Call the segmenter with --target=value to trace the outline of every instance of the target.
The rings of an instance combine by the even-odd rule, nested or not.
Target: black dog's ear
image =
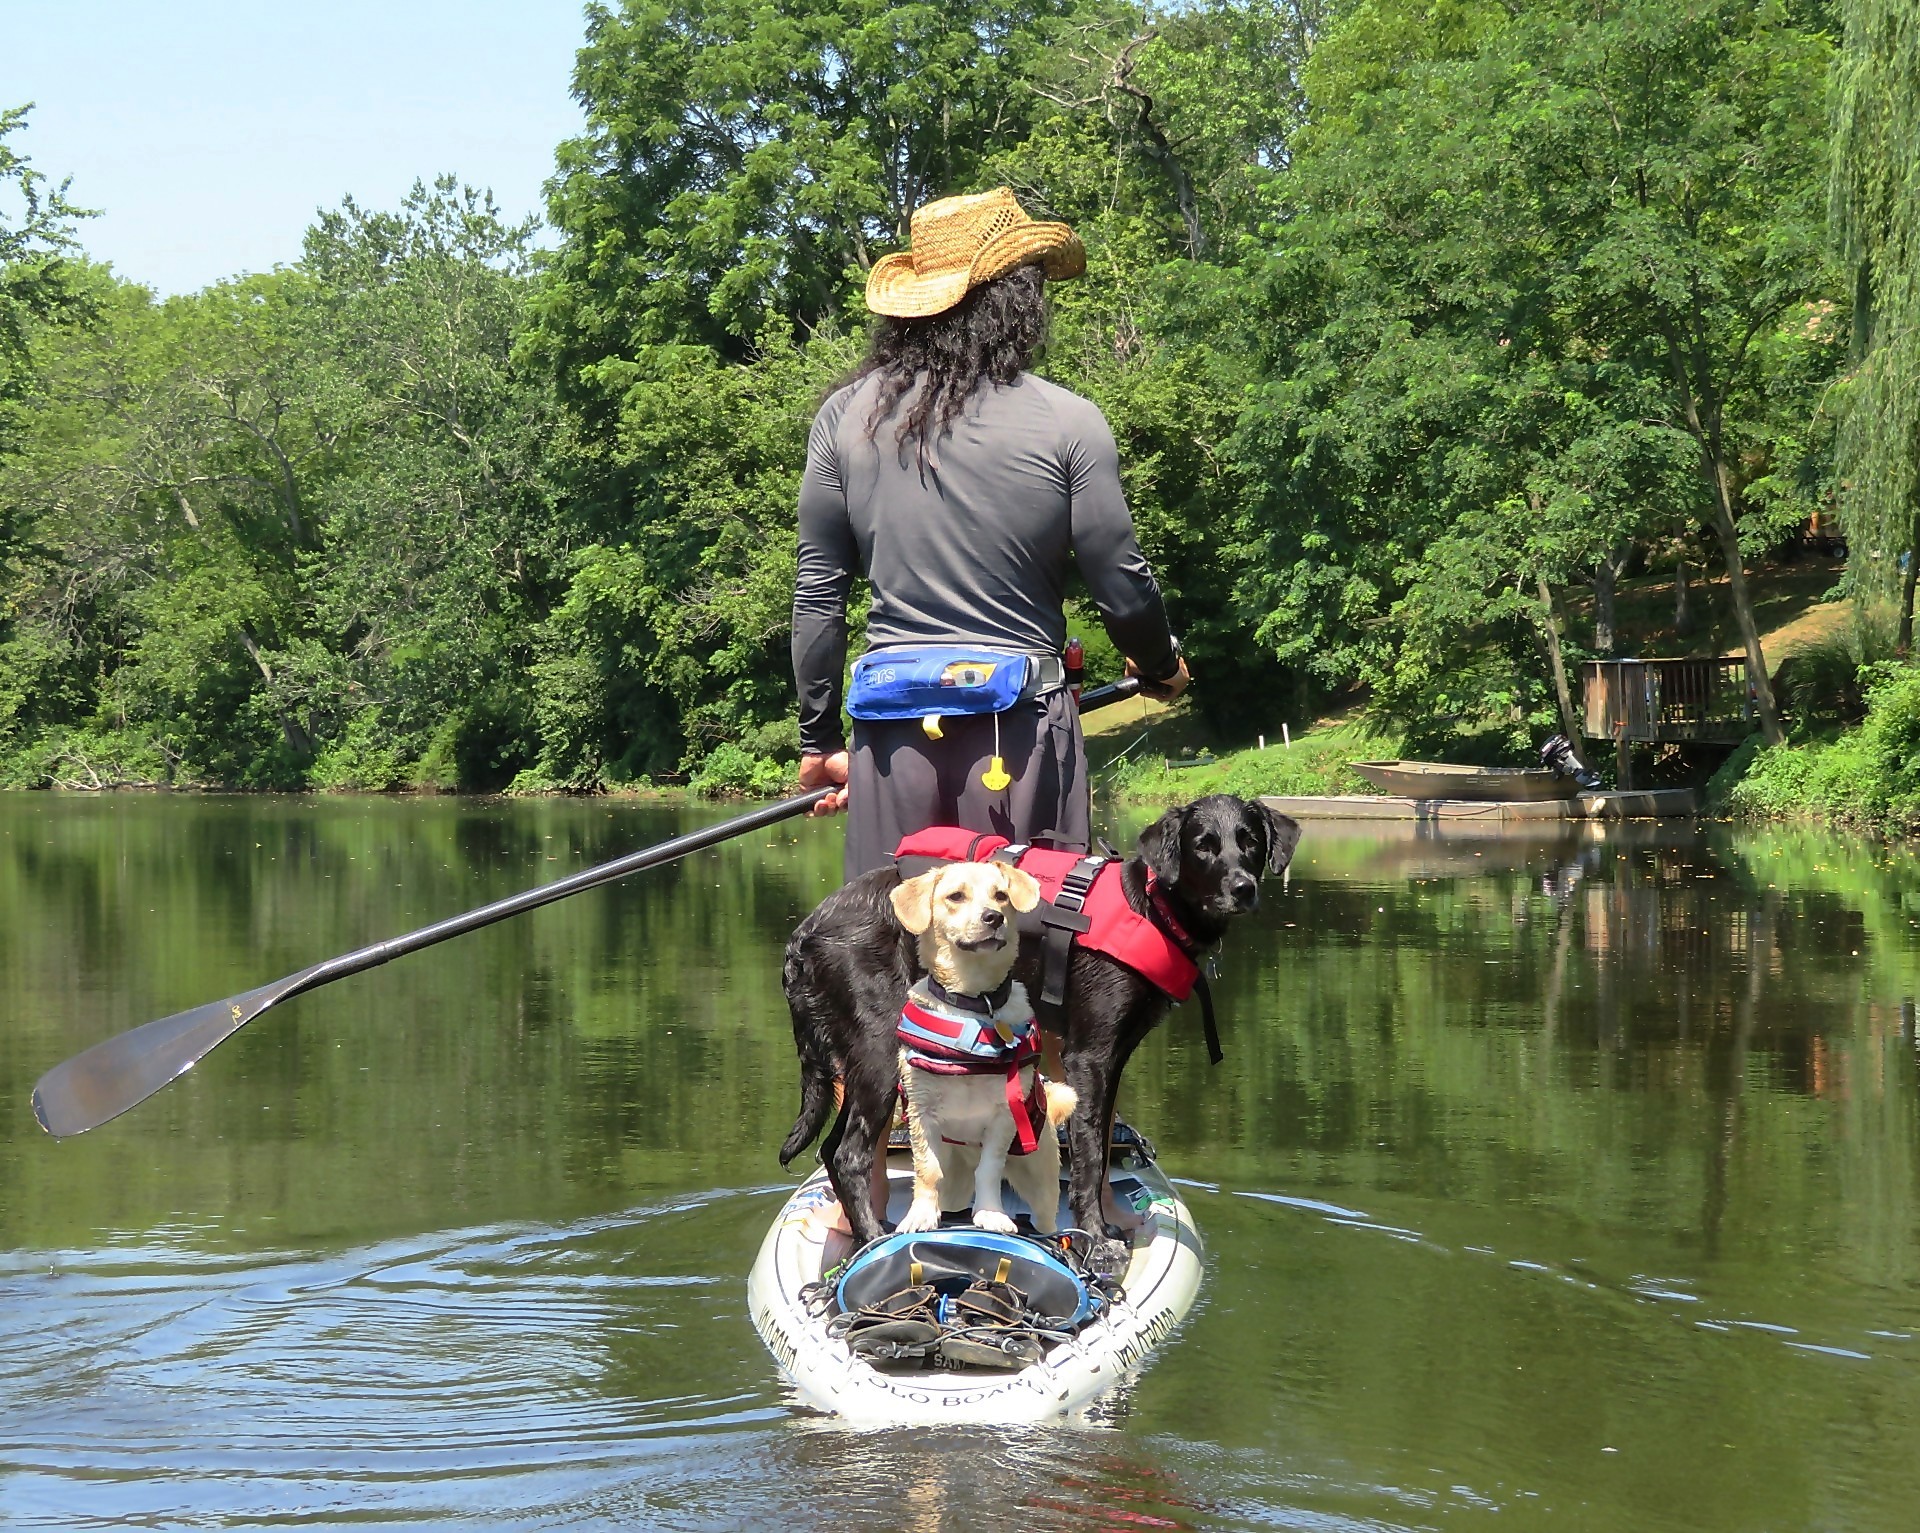
[[[1160,818],[1142,831],[1138,841],[1138,848],[1157,880],[1169,883],[1177,882],[1181,869],[1183,857],[1183,832],[1187,811],[1184,806],[1166,810]]]
[[[1255,803],[1266,824],[1268,843],[1267,871],[1274,874],[1281,873],[1289,864],[1302,833],[1301,828],[1295,820],[1272,809],[1263,803]]]

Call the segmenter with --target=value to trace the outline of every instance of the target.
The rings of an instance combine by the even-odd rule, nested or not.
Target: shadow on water
[[[1182,1176],[1211,1248],[1202,1306],[1147,1374],[1088,1425],[1044,1431],[849,1432],[795,1407],[746,1321],[743,1277],[784,1186],[772,1153],[791,1118],[796,1084],[777,961],[791,924],[833,884],[840,848],[831,826],[784,828],[307,996],[251,1028],[134,1115],[59,1146],[34,1131],[24,1098],[44,1067],[108,1033],[659,839],[702,813],[580,803],[258,799],[81,801],[0,796],[0,1102],[0,1305],[11,1344],[0,1360],[0,1520],[11,1526],[330,1525],[1415,1528],[1485,1522],[1584,1529],[1907,1528],[1920,1486],[1908,1425],[1920,1414],[1920,1106],[1911,997],[1920,992],[1920,865],[1906,850],[1800,832],[1589,826],[1531,838],[1310,830],[1290,877],[1231,940],[1218,986],[1228,1061],[1209,1072],[1195,1017],[1180,1011],[1137,1057],[1122,1102]]]

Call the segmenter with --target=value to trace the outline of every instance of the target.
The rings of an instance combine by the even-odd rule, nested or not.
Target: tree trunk
[[[1581,722],[1573,704],[1561,647],[1558,617],[1550,588],[1544,576],[1536,574],[1536,586],[1542,609],[1539,625],[1549,657],[1552,677],[1563,731],[1573,748],[1576,758],[1584,758],[1581,749]]]
[[[1906,561],[1903,577],[1899,624],[1895,647],[1898,658],[1906,660],[1911,651],[1916,585],[1916,576],[1920,574],[1920,512],[1910,522]]]
[[[1707,377],[1691,378],[1679,336],[1669,324],[1665,329],[1670,365],[1678,398],[1689,431],[1697,443],[1713,501],[1715,530],[1728,572],[1734,615],[1745,649],[1749,686],[1766,745],[1774,747],[1785,741],[1746,582],[1736,523],[1736,494],[1732,471],[1723,454],[1720,402]]]
[[[1676,633],[1683,636],[1690,632],[1693,626],[1693,618],[1690,594],[1689,561],[1683,557],[1676,562],[1674,624]]]
[[[1186,229],[1190,257],[1198,261],[1207,255],[1206,233],[1200,215],[1192,179],[1162,127],[1154,119],[1155,98],[1131,82],[1137,48],[1154,39],[1157,33],[1150,30],[1127,45],[1113,65],[1110,84],[1134,100],[1138,114],[1137,125],[1144,136],[1146,154],[1167,173],[1172,183],[1181,217]]]
[[[1617,582],[1631,555],[1631,543],[1623,543],[1605,552],[1596,567],[1593,582],[1595,600],[1594,621],[1594,647],[1597,654],[1610,657],[1616,648],[1615,599]]]
[[[1733,610],[1746,654],[1748,685],[1757,711],[1763,740],[1769,747],[1783,743],[1784,737],[1747,585],[1733,510],[1733,497],[1728,468],[1713,454],[1707,456],[1714,489],[1715,529],[1721,545],[1729,578]]]
[[[312,739],[300,722],[283,709],[275,708],[288,745],[296,754],[310,758],[315,754]],[[238,631],[243,647],[270,688],[275,678],[257,643],[244,624],[240,624]]]

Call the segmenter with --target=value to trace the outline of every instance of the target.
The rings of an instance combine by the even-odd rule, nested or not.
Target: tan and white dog
[[[1060,1155],[1055,1128],[1070,1116],[1078,1098],[1064,1083],[1044,1082],[1044,1121],[1034,1124],[1034,1149],[1023,1156],[1010,1154],[1019,1130],[1013,1111],[1007,1070],[990,1067],[977,1073],[942,1073],[913,1065],[908,1047],[899,1051],[899,1076],[906,1105],[915,1172],[913,1202],[897,1228],[907,1233],[935,1229],[942,1211],[955,1211],[971,1203],[976,1227],[1004,1234],[1016,1229],[1002,1207],[1001,1182],[1005,1177],[1032,1210],[1036,1229],[1050,1235],[1058,1227]],[[1036,908],[1041,890],[1031,875],[1002,863],[950,863],[904,882],[891,891],[892,908],[903,927],[916,936],[927,976],[910,992],[910,1003],[976,1019],[1007,1044],[1034,1024],[1024,986],[1008,978],[1019,948],[1012,916]],[[1018,1068],[1017,1096],[1022,1103],[1034,1100],[1035,1062]]]

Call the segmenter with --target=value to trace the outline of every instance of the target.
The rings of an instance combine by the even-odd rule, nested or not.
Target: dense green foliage
[[[73,247],[72,220],[80,212],[67,202],[65,184],[54,186],[6,141],[25,125],[27,108],[0,108],[0,454],[15,442],[20,422],[19,410],[33,382],[30,336],[40,324],[82,316],[85,305],[72,283],[67,254]]]
[[[1815,818],[1882,832],[1908,834],[1920,831],[1920,671],[1909,663],[1920,533],[1920,14],[1910,5],[1877,0],[1843,0],[1844,37],[1833,77],[1830,195],[1833,235],[1853,281],[1851,367],[1838,388],[1836,459],[1842,516],[1857,554],[1850,569],[1857,617],[1853,634],[1793,657],[1791,681],[1802,737],[1771,750],[1740,752],[1723,768],[1714,786],[1725,808],[1746,818]]]
[[[1546,726],[1545,670],[1520,658],[1546,621],[1537,583],[1576,579],[1621,542],[1656,543],[1706,523],[1731,555],[1764,547],[1809,511],[1801,461],[1818,385],[1832,369],[1834,329],[1825,317],[1819,111],[1826,45],[1781,8],[1653,2],[1606,6],[1461,4],[1423,27],[1424,8],[1365,7],[1316,54],[1307,82],[1318,109],[1299,147],[1301,217],[1275,246],[1266,270],[1278,344],[1242,433],[1275,546],[1260,567],[1266,636],[1331,679],[1360,674],[1414,724],[1506,703],[1521,730]],[[1507,641],[1463,658],[1460,633],[1490,627]]]
[[[1846,36],[1833,87],[1832,220],[1854,280],[1854,340],[1857,365],[1848,385],[1838,454],[1848,490],[1841,503],[1853,544],[1875,555],[1860,566],[1859,593],[1871,604],[1899,598],[1899,646],[1904,652],[1911,639],[1915,560],[1909,556],[1905,581],[1899,580],[1898,554],[1914,552],[1920,529],[1920,12],[1901,0],[1842,0]]]
[[[163,301],[71,255],[73,213],[13,158],[0,171],[27,193],[25,219],[0,224],[7,437],[0,439],[0,776],[11,783],[167,781],[267,786],[580,788],[678,776],[721,791],[772,787],[796,750],[786,652],[794,498],[811,411],[859,354],[864,272],[927,197],[1003,183],[1086,239],[1089,276],[1059,288],[1047,372],[1101,404],[1120,439],[1131,505],[1199,678],[1194,700],[1223,734],[1250,738],[1357,688],[1406,743],[1512,759],[1555,724],[1553,669],[1610,642],[1568,619],[1565,596],[1635,560],[1691,559],[1713,537],[1734,574],[1821,504],[1832,474],[1823,396],[1841,364],[1849,310],[1825,223],[1828,37],[1813,1],[1522,0],[1208,1],[1161,9],[1118,0],[975,0],[943,7],[850,0],[688,4],[593,4],[573,81],[584,130],[557,150],[550,252],[447,177],[387,214],[348,204],[319,218],[297,266]],[[1763,660],[1743,592],[1734,592],[1751,658]]]
[[[1920,670],[1904,665],[1881,664],[1862,668],[1868,712],[1864,725],[1834,737],[1810,739],[1756,752],[1747,747],[1730,759],[1715,782],[1721,806],[1739,818],[1815,818],[1863,829],[1908,834],[1920,829]]]
[[[90,323],[44,329],[34,342],[40,389],[21,449],[0,467],[0,499],[26,530],[9,552],[0,646],[0,733],[15,780],[215,782],[254,786],[496,783],[527,751],[531,641],[567,543],[550,477],[562,426],[547,383],[512,366],[510,349],[524,322],[528,230],[505,228],[484,201],[444,180],[390,216],[347,205],[313,227],[301,267],[162,302],[94,267],[75,277],[94,310]]]

